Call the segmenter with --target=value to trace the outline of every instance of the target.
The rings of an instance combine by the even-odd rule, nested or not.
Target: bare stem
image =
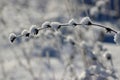
[[[104,28],[108,30],[109,28],[109,30],[115,32],[113,33],[117,33],[118,32],[114,30],[105,26],[98,24],[92,23],[92,25],[97,26]]]
[[[91,25],[97,26],[103,28],[104,28],[108,31],[113,31],[111,32],[117,33],[117,31],[113,30],[113,29],[100,24],[92,23]],[[80,23],[76,24],[77,25],[84,25],[82,24],[78,24]],[[86,25],[88,25],[87,23]]]

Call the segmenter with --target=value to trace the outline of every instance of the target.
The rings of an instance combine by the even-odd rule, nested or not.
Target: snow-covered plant
[[[22,79],[27,76],[29,80],[49,80],[49,78],[54,80],[58,80],[62,77],[60,80],[109,80],[109,77],[113,79],[117,79],[116,74],[115,68],[114,68],[112,60],[114,59],[111,54],[107,52],[102,44],[102,41],[100,44],[96,45],[99,40],[101,41],[103,38],[98,40],[98,38],[103,37],[101,34],[101,31],[104,33],[104,29],[108,32],[112,33],[111,32],[115,33],[114,40],[117,44],[120,44],[120,33],[117,31],[113,29],[108,26],[104,26],[103,24],[99,24],[93,21],[92,20],[94,16],[98,18],[99,18],[99,12],[101,16],[101,14],[100,10],[104,9],[106,5],[106,0],[94,0],[96,5],[97,6],[89,5],[90,7],[89,8],[82,6],[84,7],[79,7],[78,5],[73,3],[73,1],[80,1],[78,0],[63,0],[68,4],[64,4],[69,7],[67,7],[68,11],[68,15],[64,13],[62,9],[61,8],[59,12],[59,7],[53,4],[53,3],[57,2],[57,1],[51,0],[18,0],[13,3],[19,2],[23,5],[22,7],[26,6],[24,10],[21,10],[21,6],[17,5],[11,5],[12,3],[6,7],[6,6],[2,9],[1,7],[1,11],[0,24],[3,23],[5,27],[6,26],[14,26],[19,23],[22,28],[22,25],[31,25],[29,29],[26,29],[21,32],[15,31],[19,33],[11,33],[9,37],[9,41],[12,43],[19,38],[26,41],[26,40],[29,42],[25,43],[25,42],[18,45],[18,43],[14,46],[11,47],[15,49],[14,55],[16,56],[15,60],[15,64],[16,62],[20,65],[18,66],[10,63],[9,67],[5,67],[5,72],[3,67],[6,65],[6,61],[9,61],[10,59],[6,60],[5,61],[1,66],[1,72],[3,68],[3,76],[6,73],[9,73],[7,77],[5,76],[5,80],[9,78],[12,79],[17,80],[18,77],[22,78]],[[90,18],[88,13],[85,17],[81,17],[80,13],[85,10],[82,9],[91,9],[85,12],[90,12]],[[17,74],[16,68],[21,76],[17,75],[14,75],[14,71],[12,71],[12,76],[11,74],[11,70],[8,70],[12,67],[11,66],[15,67],[15,73]],[[22,70],[28,71],[29,75],[25,73],[21,73]],[[46,57],[48,58],[46,59],[44,56],[46,52],[48,52]],[[48,4],[46,5],[38,1],[43,1],[43,2]],[[23,49],[21,52],[21,50],[17,50],[19,47]],[[107,63],[111,63],[109,68],[107,64]],[[66,17],[72,18],[67,21],[65,20],[69,19]],[[11,58],[11,53],[13,54],[14,53],[10,52],[10,58]],[[47,11],[50,7],[51,11]],[[59,1],[58,4],[59,4],[63,1]],[[63,3],[61,6],[64,9]],[[104,61],[104,58],[107,59],[107,61]],[[14,23],[15,21],[16,23],[12,25],[11,23]],[[10,9],[7,7],[12,6]],[[37,25],[32,25],[32,23],[36,24]],[[100,31],[100,29],[99,28],[104,28]],[[9,21],[5,21],[9,19],[11,20]],[[79,20],[79,15],[80,17],[81,20]],[[27,40],[33,39],[30,41]],[[48,60],[48,63],[45,61]],[[22,77],[21,74],[22,74],[24,75]],[[41,4],[43,5],[39,5],[39,3]],[[69,4],[70,2],[70,6],[68,6]],[[2,2],[6,2],[6,0],[5,1]],[[45,8],[48,7],[48,9]],[[32,9],[31,7],[32,4]],[[13,9],[16,8],[15,10]],[[23,13],[21,12],[24,11]],[[37,11],[38,13],[35,12]],[[9,16],[10,18],[7,17]],[[29,78],[31,77],[32,79]]]
[[[81,23],[77,23],[74,19],[72,19],[67,23],[69,24],[62,24],[58,22],[51,22],[51,23],[47,21],[42,24],[41,27],[42,28],[37,28],[37,26],[36,25],[32,25],[29,30],[29,32],[25,31],[23,31],[25,35],[26,36],[29,36],[30,34],[35,35],[37,35],[39,31],[39,30],[43,30],[49,28],[55,31],[56,31],[62,27],[60,26],[75,26],[80,25],[87,26],[91,26],[92,25],[100,27],[105,28],[107,32],[113,32],[118,34],[120,33],[116,33],[118,32],[108,27],[98,24],[92,22],[90,18],[91,17],[83,17],[80,22]],[[119,37],[115,37],[115,41],[119,42],[118,41],[117,38]],[[23,35],[22,35],[19,37],[24,36],[24,35]],[[118,36],[118,35],[117,34],[117,36]],[[13,39],[13,41],[14,41],[14,40]]]
[[[112,69],[114,69],[113,59],[111,53],[110,55],[110,51],[109,53],[108,51],[104,53],[103,56],[105,59],[106,57],[106,60],[110,62]]]
[[[11,43],[13,43],[17,37],[15,33],[11,33],[9,36],[9,39]]]
[[[112,32],[117,33],[117,31],[113,29],[100,24],[95,23],[91,21],[90,17],[85,17],[81,19],[80,24],[77,25],[84,25],[82,26],[90,25],[97,26],[105,29],[107,33],[108,32]]]
[[[92,21],[91,21],[90,17],[85,17],[81,19],[80,24],[85,25],[92,25]]]
[[[98,59],[96,55],[95,56],[95,52],[92,51],[90,46],[88,45],[84,42],[83,41],[80,45],[82,46],[80,47],[84,50],[81,50],[83,54],[83,57],[87,58],[85,59],[87,60],[82,59],[86,62],[84,63],[87,63],[87,65],[95,64],[93,63],[96,62]]]
[[[22,36],[29,37],[30,35],[29,31],[25,29],[21,32],[21,34]]]
[[[42,25],[41,27],[44,28],[50,28],[51,26],[50,27],[50,22],[49,21],[45,21]]]
[[[111,60],[112,59],[112,55],[108,52],[107,52],[103,55],[107,60]]]
[[[107,69],[106,70],[101,67],[97,65],[93,65],[91,66],[80,75],[80,80],[97,80],[95,79],[100,80],[109,79],[111,77],[113,79],[118,79],[115,74],[112,73],[111,70]]]
[[[56,31],[61,28],[61,24],[58,22],[51,22],[51,24],[50,25],[52,30]]]
[[[37,35],[39,31],[39,30],[36,25],[32,25],[29,30],[30,32],[30,34],[35,35]]]
[[[67,36],[66,41],[73,45],[75,45],[76,44],[74,39],[73,36],[69,36],[71,35]]]
[[[37,27],[36,25],[32,25],[29,30],[23,30],[21,34],[19,35],[18,36],[13,33],[10,34],[9,40],[13,43],[17,37],[23,37],[21,36],[28,37],[31,35],[37,37],[34,35],[36,35],[40,32],[38,31],[44,30],[42,31],[47,30],[44,33],[44,37],[43,41],[49,39],[48,41],[52,41],[48,43],[52,43],[52,46],[55,46],[55,49],[59,48],[59,49],[63,50],[61,49],[62,45],[61,44],[63,43],[58,40],[62,38],[65,39],[67,40],[64,40],[71,44],[73,45],[69,45],[72,49],[76,47],[77,46],[80,50],[80,55],[82,56],[85,69],[84,74],[85,75],[81,74],[82,75],[84,76],[81,76],[81,80],[91,79],[89,80],[98,79],[109,79],[107,78],[113,76],[113,74],[112,73],[108,73],[107,70],[113,71],[112,70],[107,68],[103,63],[103,62],[98,59],[100,58],[104,58],[98,55],[97,56],[93,49],[95,45],[91,45],[87,42],[91,40],[84,41],[84,38],[83,41],[78,41],[74,39],[78,39],[76,38],[74,38],[73,35],[69,35],[63,36],[65,35],[61,33],[60,29],[63,25],[65,27],[70,26],[74,28],[71,29],[74,31],[73,29],[76,29],[73,27],[81,26],[81,25],[84,26],[90,27],[88,26],[94,26],[103,28],[108,32],[114,32],[115,34],[114,41],[118,44],[120,44],[120,32],[117,32],[117,31],[113,29],[100,24],[95,23],[89,18],[91,17],[83,17],[79,22],[81,23],[76,23],[78,22],[73,19],[69,20],[67,24],[65,23],[53,22],[49,22],[47,21],[42,24],[41,27]],[[76,51],[78,50],[73,50],[74,54],[73,54],[71,50],[70,54],[71,52],[68,62],[67,67],[69,67],[72,63],[73,65],[73,59],[75,59]],[[112,56],[109,54],[104,54],[104,57],[111,62],[112,67],[113,67],[112,62]],[[102,51],[102,46],[98,46],[99,50],[100,49],[98,52],[100,53],[100,51],[102,52],[101,49]],[[106,73],[106,76],[102,75],[102,76],[100,75],[104,73],[105,75]],[[58,41],[56,44],[55,41]],[[77,37],[80,35],[76,35]],[[46,29],[50,28],[49,29],[49,30]],[[94,77],[94,78],[92,77],[93,75]],[[63,75],[64,76],[65,72]],[[64,36],[64,38],[62,37]],[[66,45],[65,43],[64,45]],[[42,37],[43,39],[43,36]],[[51,36],[53,37],[50,37]],[[47,42],[46,43],[47,45]]]
[[[68,24],[70,25],[68,26],[72,26],[74,27],[78,24],[77,23],[74,19],[70,19],[72,20],[69,20]]]

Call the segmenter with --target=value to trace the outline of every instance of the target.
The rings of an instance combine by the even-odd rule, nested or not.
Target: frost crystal
[[[50,25],[52,29],[52,30],[56,31],[61,27],[59,22],[52,22]]]
[[[42,24],[42,28],[49,28],[50,26],[50,22],[47,21]]]
[[[116,44],[120,45],[120,33],[119,31],[116,35],[115,33],[114,40],[116,43]]]
[[[89,17],[85,17],[81,19],[83,20],[80,21],[80,24],[85,25],[91,25],[92,23],[92,22]]]
[[[9,37],[10,42],[13,43],[16,38],[16,34],[12,33],[11,33]]]
[[[32,25],[30,28],[30,33],[33,35],[37,35],[39,31],[40,30],[38,30],[36,25]]]
[[[71,26],[75,27],[77,23],[74,19],[70,19],[72,20],[69,20],[68,24]]]

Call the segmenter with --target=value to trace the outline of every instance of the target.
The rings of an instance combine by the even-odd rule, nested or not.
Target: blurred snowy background
[[[80,47],[73,46],[70,42],[68,42],[64,41],[64,37],[60,34],[67,36],[72,36],[76,42],[79,42],[76,44],[80,44],[82,41],[86,41],[86,44],[92,48],[91,50],[96,52],[97,54],[97,49],[100,53],[104,53],[106,50],[108,51],[112,54],[113,58],[114,66],[116,70],[118,78],[119,76],[120,78],[120,61],[119,57],[120,47],[114,44],[113,37],[114,34],[105,33],[104,29],[98,28],[91,28],[85,29],[82,27],[80,28],[78,27],[73,30],[72,26],[68,28],[64,27],[60,29],[61,33],[53,33],[52,31],[48,30],[42,31],[33,39],[19,39],[13,44],[12,45],[8,39],[10,32],[14,32],[19,35],[23,29],[29,29],[32,25],[36,25],[40,27],[43,22],[48,21],[57,21],[62,23],[66,23],[72,18],[79,22],[83,16],[90,16],[91,19],[95,22],[100,23],[109,27],[111,27],[114,29],[120,30],[120,0],[65,0],[0,0],[0,80],[61,80],[65,79],[66,80],[81,80],[80,75],[84,70]],[[70,61],[69,59],[74,53],[74,60]],[[98,50],[99,48],[103,48],[102,50]],[[98,1],[103,1],[103,4],[102,2]]]

